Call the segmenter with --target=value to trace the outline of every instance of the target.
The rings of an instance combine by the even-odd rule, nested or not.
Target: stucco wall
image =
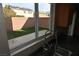
[[[43,28],[48,28],[49,17],[41,17],[39,20],[39,26]]]
[[[26,17],[12,17],[11,19],[9,18],[5,18],[6,22],[5,20],[7,31],[18,30],[24,28],[34,27],[35,23],[35,21],[33,17],[28,17],[30,18]],[[39,27],[46,28],[48,28],[48,22],[49,18],[47,17],[40,17],[39,20]]]

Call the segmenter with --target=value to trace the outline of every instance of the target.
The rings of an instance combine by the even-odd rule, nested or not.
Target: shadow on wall
[[[35,21],[33,17],[29,17],[25,23],[24,24],[22,28],[23,29],[30,28],[31,27],[35,27]]]
[[[40,17],[39,20],[39,27],[42,28],[48,28],[49,23],[48,25],[49,20],[49,17]]]
[[[12,17],[13,30],[16,31],[14,30],[18,30],[30,27],[34,27],[34,22],[33,18],[23,17]]]
[[[39,27],[42,28],[48,28],[48,22],[49,18],[47,17],[40,17],[39,20]],[[31,27],[35,27],[35,19],[31,17],[29,18],[27,19],[29,20],[27,20],[22,28],[22,29]]]
[[[26,17],[11,17],[13,18],[8,18],[6,22],[4,23],[6,23],[7,31],[13,31],[27,28],[31,27],[35,27],[35,21],[33,17],[28,17],[30,18]],[[46,28],[48,28],[48,17],[43,17],[39,18],[39,27]]]

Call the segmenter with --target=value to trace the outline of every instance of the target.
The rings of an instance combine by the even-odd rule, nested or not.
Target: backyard
[[[7,32],[8,38],[8,40],[11,39],[21,36],[35,32],[35,28],[33,27],[29,28],[23,29],[20,30]],[[47,28],[39,28],[39,30],[45,30]]]

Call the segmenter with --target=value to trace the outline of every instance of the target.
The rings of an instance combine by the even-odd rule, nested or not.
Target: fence
[[[13,18],[8,17],[6,18],[5,19],[5,23],[7,31],[18,30],[23,28],[34,27],[35,23],[35,21],[33,17],[28,17],[30,18],[26,17],[11,17]],[[46,28],[48,28],[48,22],[49,18],[47,17],[40,17],[39,20],[39,27]]]

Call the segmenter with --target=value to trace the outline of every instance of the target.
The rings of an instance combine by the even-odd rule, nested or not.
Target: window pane
[[[47,32],[49,28],[49,18],[50,8],[50,4],[42,3],[40,3],[39,6],[39,36],[41,36],[45,34],[45,32]]]
[[[34,4],[32,3],[3,3],[3,10],[5,22],[7,32],[9,47],[10,49],[14,49],[14,48],[19,46],[27,42],[29,42],[34,39],[35,39],[35,27],[34,12]]]

